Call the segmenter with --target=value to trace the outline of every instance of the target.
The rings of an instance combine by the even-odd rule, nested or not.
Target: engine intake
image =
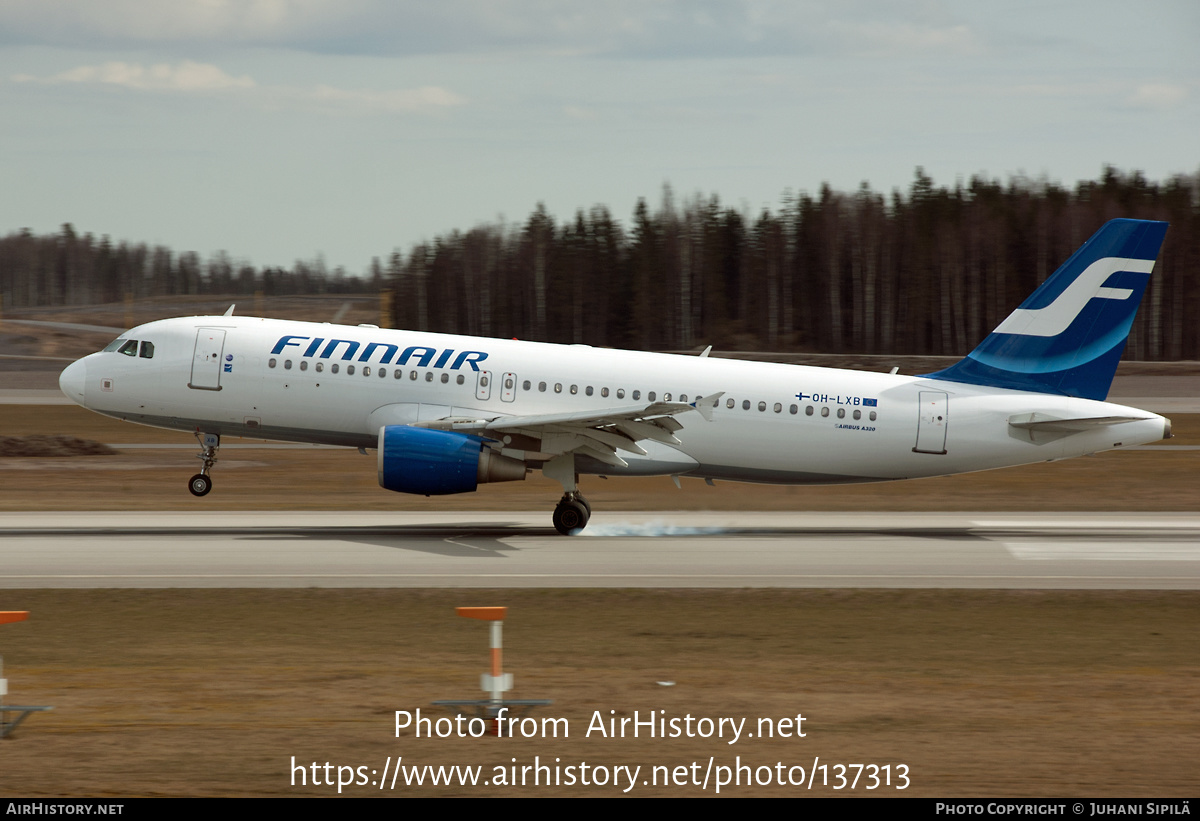
[[[384,488],[393,491],[426,495],[440,495],[475,491],[479,483],[519,480],[526,478],[525,462],[500,455],[486,446],[482,438],[460,433],[434,430],[404,425],[393,425],[380,428],[378,442],[378,482]]]

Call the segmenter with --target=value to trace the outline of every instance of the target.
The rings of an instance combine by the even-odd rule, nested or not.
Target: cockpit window
[[[119,348],[117,352],[131,357],[137,356],[138,348],[138,342],[135,340],[128,340]]]
[[[127,340],[124,338],[118,338],[113,341],[103,348],[103,352],[113,352],[118,350]]]
[[[152,358],[154,354],[154,346],[152,342],[146,341],[142,341],[140,344],[140,358]]]

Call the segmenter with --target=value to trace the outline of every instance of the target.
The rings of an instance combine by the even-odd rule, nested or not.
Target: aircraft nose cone
[[[82,406],[86,406],[85,401],[86,373],[87,367],[84,360],[77,360],[70,365],[61,373],[59,381],[60,390],[73,401]]]

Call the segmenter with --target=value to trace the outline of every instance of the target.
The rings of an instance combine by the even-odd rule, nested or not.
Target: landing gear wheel
[[[198,430],[194,434],[201,447],[201,453],[197,455],[202,462],[202,471],[189,479],[188,486],[190,493],[197,497],[202,497],[209,493],[212,487],[212,482],[209,473],[217,460],[217,453],[219,446],[220,438],[219,434],[206,433],[202,435]]]
[[[199,497],[205,496],[211,490],[212,482],[208,476],[203,474],[195,474],[189,481],[188,488],[192,495]]]
[[[553,522],[556,529],[563,535],[571,535],[580,531],[586,526],[589,518],[589,512],[586,506],[578,500],[568,499],[560,502],[555,509],[553,516]]]
[[[592,511],[592,508],[590,504],[582,494],[578,494],[575,496],[576,502],[577,501],[583,505],[587,513],[589,519]]]

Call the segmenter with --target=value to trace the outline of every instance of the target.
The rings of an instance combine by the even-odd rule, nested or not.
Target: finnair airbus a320
[[[136,326],[105,348],[70,365],[59,378],[62,392],[87,409],[126,421],[193,432],[201,443],[202,470],[188,481],[194,496],[207,495],[221,436],[242,436],[377,449],[379,485],[389,490],[425,495],[473,492],[478,483],[521,480],[533,469],[561,483],[564,493],[553,514],[554,527],[566,535],[586,527],[591,508],[576,487],[579,474],[679,477],[784,484],[854,483],[937,476],[1060,459],[1169,438],[1171,422],[1160,415],[1104,402],[1168,225],[1161,222],[1114,220],[1105,225],[964,359],[939,373],[909,376],[405,331],[232,316],[177,318]]]

